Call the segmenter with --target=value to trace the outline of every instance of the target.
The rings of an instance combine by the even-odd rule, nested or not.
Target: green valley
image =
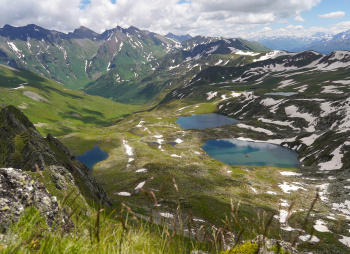
[[[273,51],[257,43],[244,40],[197,36],[181,42],[132,27],[125,29],[118,27],[99,34],[82,27],[69,34],[46,30],[35,25],[19,28],[7,26],[0,30],[0,100],[1,131],[0,178],[3,190],[0,202],[0,215],[8,216],[7,210],[13,212],[13,223],[1,225],[3,232],[0,236],[0,253],[43,253],[48,252],[73,253],[238,253],[247,248],[253,253],[347,253],[348,249],[350,210],[349,202],[350,110],[349,89],[350,51],[336,51],[326,55],[311,51],[296,53]],[[299,168],[246,165],[229,165],[211,158],[201,147],[207,140],[232,138],[282,146],[298,152]],[[237,119],[238,123],[205,129],[182,129],[175,121],[181,116],[198,115],[208,113],[216,113]],[[75,158],[97,145],[110,156],[106,159],[94,165],[92,172]],[[10,193],[18,194],[19,198],[10,204]],[[45,201],[49,210],[39,205]]]

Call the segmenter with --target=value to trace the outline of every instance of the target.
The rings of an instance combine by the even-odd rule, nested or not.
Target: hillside
[[[53,79],[71,89],[81,89],[88,83],[96,79],[110,70],[114,68],[122,80],[126,80],[145,72],[151,70],[152,66],[144,64],[153,59],[163,56],[177,45],[175,42],[160,35],[140,30],[134,27],[126,29],[119,27],[106,31],[102,34],[98,34],[84,27],[80,27],[72,33],[67,34],[60,32],[45,29],[35,25],[28,25],[24,27],[13,27],[9,25],[5,25],[0,31],[0,63],[8,65],[12,67],[30,70],[49,78]]]
[[[265,136],[270,141],[274,139],[279,140],[278,144],[285,145],[298,151],[304,164],[309,166],[318,164],[320,167],[326,159],[332,157],[332,153],[338,145],[337,151],[341,150],[346,141],[343,136],[348,132],[347,125],[347,92],[349,61],[350,54],[346,51],[336,51],[328,55],[323,55],[310,51],[301,53],[282,53],[275,59],[270,58],[264,61],[259,61],[240,67],[210,67],[201,72],[192,80],[190,84],[175,90],[166,97],[164,102],[177,98],[181,93],[181,98],[198,98],[210,100],[224,96],[223,102],[219,103],[219,112],[243,120],[247,119],[251,124],[263,127],[268,130],[274,129],[278,126],[279,132]],[[322,135],[333,135],[332,148],[324,145],[322,150],[313,151],[308,150],[305,154],[308,158],[303,158],[303,153],[307,147],[322,140]],[[336,164],[339,169],[350,167],[346,159],[343,164],[339,160]],[[229,93],[235,91],[245,92],[237,98],[230,98]],[[342,143],[334,142],[338,135]],[[215,91],[215,96],[207,96],[214,93]],[[283,122],[288,123],[285,128]],[[284,132],[288,130],[288,137]],[[318,154],[310,157],[309,154]],[[344,159],[348,155],[344,153]],[[261,138],[265,135],[260,133]]]
[[[5,104],[13,105],[21,109],[43,134],[51,133],[53,135],[58,136],[72,132],[81,131],[85,128],[96,126],[106,126],[111,124],[116,120],[123,116],[138,110],[138,107],[124,105],[100,97],[88,95],[83,92],[69,90],[60,84],[29,71],[21,69],[12,68],[0,65],[0,104],[7,105]]]
[[[169,53],[163,57],[157,59],[151,63],[154,67],[147,75],[139,76],[129,81],[121,81],[116,70],[113,70],[87,85],[84,89],[87,93],[106,97],[122,103],[135,104],[149,103],[151,101],[159,102],[169,90],[176,88],[185,82],[189,82],[197,73],[209,66],[236,66],[248,63],[252,61],[251,52],[246,54],[242,51],[267,51],[268,49],[259,44],[239,39],[227,39],[197,36],[182,43],[182,48],[173,53]]]

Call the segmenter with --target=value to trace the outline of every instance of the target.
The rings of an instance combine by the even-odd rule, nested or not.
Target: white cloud
[[[2,4],[2,8],[0,8],[0,23],[2,26],[6,24],[17,26],[21,26],[29,24],[36,24],[50,29],[63,30],[67,30],[77,27],[79,14],[79,5],[80,0],[57,0],[53,1],[41,0],[30,1],[24,0],[1,0]]]
[[[243,32],[239,35],[244,38],[254,38],[264,36],[270,37],[279,36],[293,36],[300,37],[311,36],[316,33],[320,32],[333,35],[349,30],[350,25],[350,21],[342,22],[330,25],[326,27],[304,27],[300,25],[297,26],[291,25],[286,26],[282,28],[276,29],[266,29],[266,26],[258,31],[250,32]]]
[[[299,15],[297,16],[293,19],[297,22],[303,22],[306,20],[302,18],[301,15]]]
[[[317,15],[320,17],[323,18],[340,18],[344,16],[345,16],[345,12],[341,11],[336,11],[338,12],[333,12],[321,15]]]
[[[33,23],[48,29],[54,29],[66,32],[71,31],[82,25],[99,32],[119,26],[126,27],[133,26],[163,34],[170,32],[181,34],[191,33],[212,36],[221,36],[232,37],[240,31],[255,28],[259,26],[268,26],[274,22],[293,17],[319,4],[322,0],[269,0],[265,1],[257,0],[234,1],[230,0],[192,0],[178,5],[179,0],[117,0],[115,5],[109,0],[92,0],[81,9],[81,0],[1,0],[4,8],[0,8],[0,26],[7,24],[21,26]]]
[[[271,31],[273,29],[270,27],[265,27],[261,30],[264,31]]]

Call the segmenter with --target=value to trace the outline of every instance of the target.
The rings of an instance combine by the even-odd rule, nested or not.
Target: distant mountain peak
[[[83,39],[87,38],[88,39],[92,39],[92,40],[99,36],[99,34],[84,26],[80,26],[80,27],[74,30],[73,33],[68,33],[69,37],[72,38],[79,39]]]
[[[186,40],[194,38],[192,36],[188,34],[184,35],[176,35],[172,33],[168,33],[168,34],[164,36],[167,38],[172,39],[177,41],[181,43]]]
[[[11,39],[11,40],[15,40],[17,39],[25,41],[29,38],[34,38],[40,40],[44,39],[45,40],[49,40],[48,36],[54,32],[59,34],[61,35],[65,35],[62,33],[48,30],[34,24],[30,24],[25,26],[19,27],[15,27],[10,25],[6,25],[1,29],[0,30],[0,36],[7,37]]]

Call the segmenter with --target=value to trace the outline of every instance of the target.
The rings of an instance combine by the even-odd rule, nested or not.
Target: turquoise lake
[[[210,114],[206,114],[196,115],[185,117],[179,117],[179,119],[174,123],[178,123],[182,128],[187,129],[203,129],[217,127],[225,125],[229,125],[234,124],[238,122],[238,120],[222,115],[213,113],[212,113]]]
[[[263,166],[271,166],[285,168],[292,168],[299,167],[299,162],[297,158],[298,153],[290,149],[280,146],[272,144],[246,141],[235,139],[214,139],[206,141],[202,148],[208,155],[217,160],[225,163],[229,165]]]
[[[84,154],[76,156],[77,159],[83,163],[92,171],[94,165],[99,162],[105,160],[109,157],[108,153],[104,151],[96,145],[95,146],[95,147],[85,152]]]

